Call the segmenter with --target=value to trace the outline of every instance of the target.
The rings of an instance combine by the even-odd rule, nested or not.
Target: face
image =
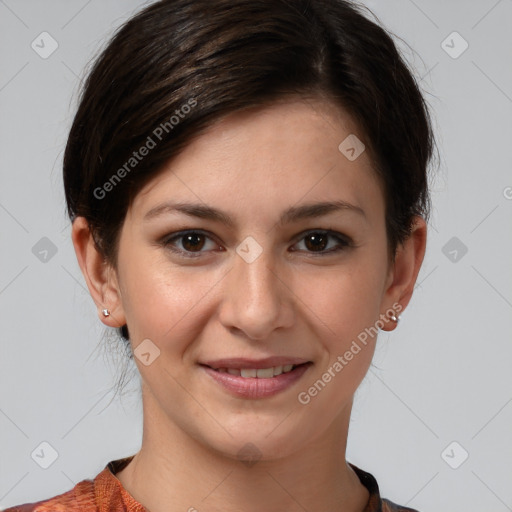
[[[212,449],[234,457],[248,441],[269,459],[290,454],[337,431],[349,418],[353,396],[369,367],[374,350],[376,325],[393,303],[387,291],[390,281],[385,224],[384,197],[366,151],[352,161],[337,148],[351,134],[363,137],[346,113],[321,101],[294,101],[228,116],[194,141],[136,196],[122,227],[115,280],[120,300],[114,315],[127,321],[134,353],[145,352],[144,358],[134,357],[142,377],[145,417],[159,418],[159,433],[178,430]]]

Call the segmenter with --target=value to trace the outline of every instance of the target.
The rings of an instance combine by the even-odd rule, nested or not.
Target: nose
[[[233,267],[227,274],[224,284],[219,316],[221,322],[228,330],[242,331],[249,339],[262,341],[270,338],[275,329],[290,327],[293,323],[292,292],[286,285],[286,277],[281,266],[276,263],[270,250],[265,250],[253,261],[249,262],[235,253]]]

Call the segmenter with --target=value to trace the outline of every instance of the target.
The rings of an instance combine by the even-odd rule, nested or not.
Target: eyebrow
[[[149,210],[144,216],[143,221],[146,222],[164,214],[180,212],[190,216],[216,221],[226,225],[231,228],[235,228],[235,223],[231,217],[224,211],[202,204],[189,203],[183,202],[165,202]],[[323,202],[305,204],[298,206],[293,206],[284,211],[279,220],[280,225],[293,223],[301,220],[320,217],[335,212],[348,211],[356,213],[360,215],[366,219],[366,214],[362,208],[342,200]]]

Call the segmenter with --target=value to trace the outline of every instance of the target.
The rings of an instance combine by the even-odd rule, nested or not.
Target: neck
[[[263,457],[259,460],[235,459],[212,449],[197,441],[165,417],[160,417],[154,408],[149,415],[144,412],[144,434],[141,448],[127,467],[116,475],[125,489],[140,503],[153,512],[186,511],[233,512],[243,510],[248,512],[266,510],[271,512],[284,510],[301,512],[305,510],[363,512],[370,495],[345,460],[346,443],[351,404],[346,413],[331,424],[328,430],[296,452],[271,460]],[[146,420],[151,417],[151,429]],[[145,409],[148,401],[143,401]]]

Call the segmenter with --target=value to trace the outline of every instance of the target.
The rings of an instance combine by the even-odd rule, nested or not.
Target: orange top
[[[7,509],[3,512],[149,512],[132,497],[123,487],[120,481],[114,475],[127,466],[134,456],[127,457],[109,462],[103,470],[92,480],[84,480],[76,484],[75,487],[64,493],[42,501],[15,506]],[[359,478],[361,482],[368,490],[370,494],[369,500],[363,512],[418,512],[417,510],[399,506],[385,499],[381,499],[377,482],[372,475],[349,463]]]

